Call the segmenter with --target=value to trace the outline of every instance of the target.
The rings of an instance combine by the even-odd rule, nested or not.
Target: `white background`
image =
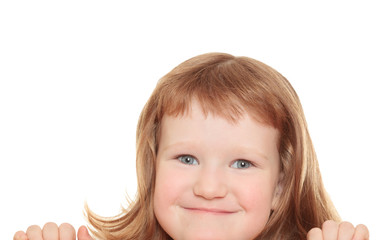
[[[121,204],[125,205],[125,191],[133,198],[136,190],[135,161],[135,133],[138,116],[158,79],[182,61],[199,54],[216,51],[252,57],[271,65],[289,79],[301,98],[317,153],[326,187],[343,218],[356,224],[364,223],[370,227],[372,239],[384,239],[383,231],[385,208],[384,186],[385,87],[384,6],[374,1],[153,1],[74,1],[10,1],[0,1],[0,239],[11,239],[15,231],[25,229],[32,224],[43,225],[46,221],[69,222],[78,227],[85,223],[82,212],[85,199],[93,210],[102,215],[110,216],[118,213]]]

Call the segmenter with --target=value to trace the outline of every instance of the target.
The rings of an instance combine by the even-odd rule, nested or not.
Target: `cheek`
[[[154,204],[155,211],[165,210],[165,209],[167,202],[171,202],[174,197],[177,187],[175,184],[177,182],[174,176],[174,175],[169,174],[161,172],[163,171],[158,171],[157,174],[155,183]]]
[[[269,187],[268,187],[261,185],[249,185],[251,186],[247,186],[241,190],[237,190],[239,196],[238,198],[246,208],[250,208],[253,206],[264,204],[262,205],[267,206],[271,206],[272,198],[272,192]]]
[[[188,178],[185,173],[172,170],[168,170],[168,168],[163,168],[159,167],[155,183],[155,194],[158,198],[154,200],[161,200],[161,202],[172,202],[178,198],[182,193],[188,184],[187,180]]]
[[[155,215],[162,227],[167,229],[167,226],[163,226],[166,225],[173,220],[172,217],[174,216],[175,206],[179,199],[186,193],[186,189],[188,189],[188,183],[186,174],[182,174],[177,171],[169,171],[165,168],[159,167],[155,183],[154,202],[154,209]]]
[[[258,219],[258,223],[261,225],[265,225],[267,221],[271,211],[273,198],[274,186],[270,181],[266,181],[266,179],[262,178],[260,179],[249,179],[249,181],[242,181],[243,183],[238,187],[234,187],[234,193],[239,202],[239,203],[246,212],[250,218],[254,219],[254,221]]]

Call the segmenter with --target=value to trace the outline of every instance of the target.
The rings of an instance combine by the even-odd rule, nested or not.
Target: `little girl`
[[[182,63],[160,80],[142,112],[137,129],[137,165],[138,191],[136,199],[119,215],[113,218],[104,218],[96,215],[86,207],[87,218],[91,226],[93,235],[99,239],[137,239],[141,240],[154,239],[227,239],[231,240],[270,239],[308,239],[314,240],[369,239],[369,233],[364,225],[354,226],[346,222],[340,223],[340,219],[323,186],[315,152],[308,131],[302,108],[297,95],[288,81],[274,69],[254,59],[219,53],[210,53],[195,57]],[[37,226],[32,226],[25,232],[16,232],[14,239],[75,239],[75,231],[71,225],[63,224],[59,227],[53,223],[47,223],[42,230]],[[78,232],[78,240],[92,239],[83,225]]]

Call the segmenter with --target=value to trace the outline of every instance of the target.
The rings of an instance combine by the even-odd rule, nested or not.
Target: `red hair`
[[[278,206],[271,215],[266,227],[257,239],[306,239],[307,232],[314,227],[320,227],[324,221],[331,219],[339,221],[339,217],[323,186],[316,155],[307,128],[306,122],[298,96],[288,81],[278,72],[261,62],[247,57],[235,57],[231,55],[222,53],[209,53],[192,58],[182,63],[162,78],[161,78],[141,114],[137,128],[137,167],[138,191],[136,199],[120,215],[110,219],[99,217],[86,208],[89,223],[95,228],[94,234],[104,239],[170,239],[157,222],[153,210],[153,197],[155,182],[157,148],[158,144],[160,123],[164,114],[177,115],[189,111],[192,100],[197,99],[205,113],[210,113],[218,115],[232,121],[236,121],[245,111],[256,119],[274,127],[280,132],[279,148],[282,178],[281,182],[282,190]]]

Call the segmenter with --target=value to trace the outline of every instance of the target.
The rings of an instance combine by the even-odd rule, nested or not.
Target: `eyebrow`
[[[234,149],[239,153],[244,154],[249,154],[255,156],[255,154],[259,158],[266,161],[269,161],[269,158],[264,154],[259,151],[258,150],[258,149],[250,147],[238,147]]]
[[[192,142],[186,141],[179,141],[181,142],[176,142],[165,146],[164,148],[163,146],[163,151],[166,151],[170,149],[170,148],[179,147],[179,146],[182,147],[190,148],[194,148],[197,146],[194,146],[194,145],[198,145]],[[193,147],[189,147],[191,146],[193,145],[193,146]]]

